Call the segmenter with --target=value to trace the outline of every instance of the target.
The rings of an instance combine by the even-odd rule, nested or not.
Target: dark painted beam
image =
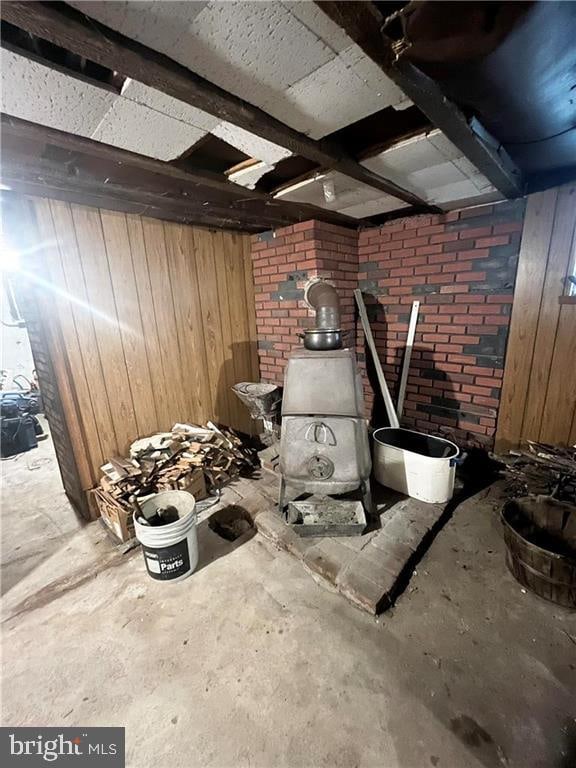
[[[4,0],[0,9],[1,17],[18,28],[140,82],[249,131],[307,158],[323,167],[334,169],[356,180],[414,205],[427,205],[419,197],[362,166],[339,146],[325,141],[315,141],[277,120],[262,110],[237,97],[187,69],[171,59],[87,17],[80,12],[59,3],[43,3],[20,0]]]
[[[394,81],[435,126],[442,130],[448,138],[486,177],[503,195],[511,199],[524,194],[524,184],[521,173],[504,149],[481,137],[482,130],[476,130],[458,106],[443,95],[437,83],[408,61],[397,58],[393,41],[381,31],[384,19],[373,3],[363,0],[352,2],[333,0],[317,0],[317,4],[325,14],[341,27],[384,72],[389,77]]]
[[[313,218],[354,228],[358,225],[358,221],[342,214],[325,210],[312,205],[275,200],[268,194],[255,190],[248,190],[226,180],[223,176],[205,171],[199,171],[189,167],[184,170],[173,165],[92,140],[1,114],[2,148],[3,162],[9,162],[11,155],[22,154],[17,148],[26,142],[38,147],[40,155],[46,146],[53,147],[62,152],[70,167],[67,180],[70,189],[74,184],[76,167],[96,162],[102,183],[108,177],[122,176],[124,188],[128,191],[130,173],[135,177],[134,186],[145,187],[151,192],[160,186],[166,195],[179,196],[191,206],[196,199],[203,206],[204,212],[208,215],[212,207],[227,208],[230,215],[238,219],[247,207],[254,218],[259,217],[261,223],[260,230],[274,226],[281,226]]]

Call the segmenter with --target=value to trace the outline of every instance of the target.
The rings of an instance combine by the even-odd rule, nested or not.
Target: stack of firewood
[[[229,429],[220,429],[210,422],[204,427],[185,424],[175,424],[171,432],[157,434],[136,441],[130,446],[130,458],[113,457],[102,467],[103,475],[99,486],[123,506],[133,506],[135,500],[141,500],[148,495],[166,490],[185,490],[191,492],[198,500],[204,498],[212,491],[220,488],[242,472],[251,472],[258,464],[256,452],[246,445],[236,433]]]
[[[576,447],[560,447],[528,440],[527,449],[511,450],[505,460],[505,468],[504,473],[508,480],[508,493],[513,496],[538,495],[549,495],[560,500],[576,504]]]

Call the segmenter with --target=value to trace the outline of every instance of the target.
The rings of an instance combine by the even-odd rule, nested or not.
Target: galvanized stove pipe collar
[[[335,330],[340,329],[340,312],[339,299],[336,288],[321,278],[316,278],[309,281],[305,287],[304,298],[308,306],[316,312],[316,328]]]

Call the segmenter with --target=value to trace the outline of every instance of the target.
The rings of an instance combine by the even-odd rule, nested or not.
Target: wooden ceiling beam
[[[358,220],[335,212],[331,212],[312,205],[275,200],[267,193],[244,188],[229,181],[223,176],[208,171],[184,170],[173,165],[89,139],[2,114],[0,120],[3,141],[2,150],[3,166],[10,161],[11,147],[22,142],[30,142],[41,148],[50,146],[71,154],[70,166],[81,165],[83,158],[95,158],[102,161],[102,181],[116,169],[126,172],[131,170],[150,175],[151,183],[161,180],[164,185],[163,189],[174,196],[179,195],[190,207],[195,199],[208,206],[228,206],[231,213],[239,213],[248,206],[254,218],[259,217],[261,223],[260,232],[268,226],[281,226],[314,218],[344,226],[357,228]],[[69,175],[68,184],[73,185],[75,176]]]
[[[192,72],[173,60],[87,17],[82,13],[60,3],[44,3],[21,0],[6,0],[1,5],[0,14],[3,19],[25,31],[182,101],[286,148],[324,167],[332,168],[360,182],[414,205],[427,205],[418,196],[362,166],[339,146],[326,141],[316,141],[282,123],[265,112]]]
[[[2,182],[15,192],[65,200],[112,210],[122,210],[150,216],[153,210],[155,217],[212,227],[257,232],[267,227],[281,226],[286,223],[280,220],[263,221],[261,217],[240,210],[211,207],[207,208],[180,200],[167,197],[144,190],[128,188],[115,184],[106,184],[89,179],[67,176],[56,170],[51,170],[44,167],[40,169],[16,163],[3,163],[2,174]]]
[[[445,96],[436,82],[407,60],[397,56],[393,41],[381,31],[384,19],[374,4],[368,0],[357,0],[353,2],[338,0],[316,0],[316,5],[333,21],[345,31],[348,35],[404,92],[435,126],[441,130],[447,137],[505,197],[514,198],[524,194],[524,185],[521,172],[503,148],[496,145],[478,122],[469,120],[457,105]]]

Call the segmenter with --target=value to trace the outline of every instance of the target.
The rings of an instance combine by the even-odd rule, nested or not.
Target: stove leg
[[[280,517],[284,517],[284,498],[285,494],[286,484],[284,477],[281,477],[279,492],[278,503],[278,513]]]
[[[374,520],[376,516],[373,504],[371,490],[370,479],[368,478],[362,482],[362,489],[363,501],[366,512],[367,518],[369,521]]]

